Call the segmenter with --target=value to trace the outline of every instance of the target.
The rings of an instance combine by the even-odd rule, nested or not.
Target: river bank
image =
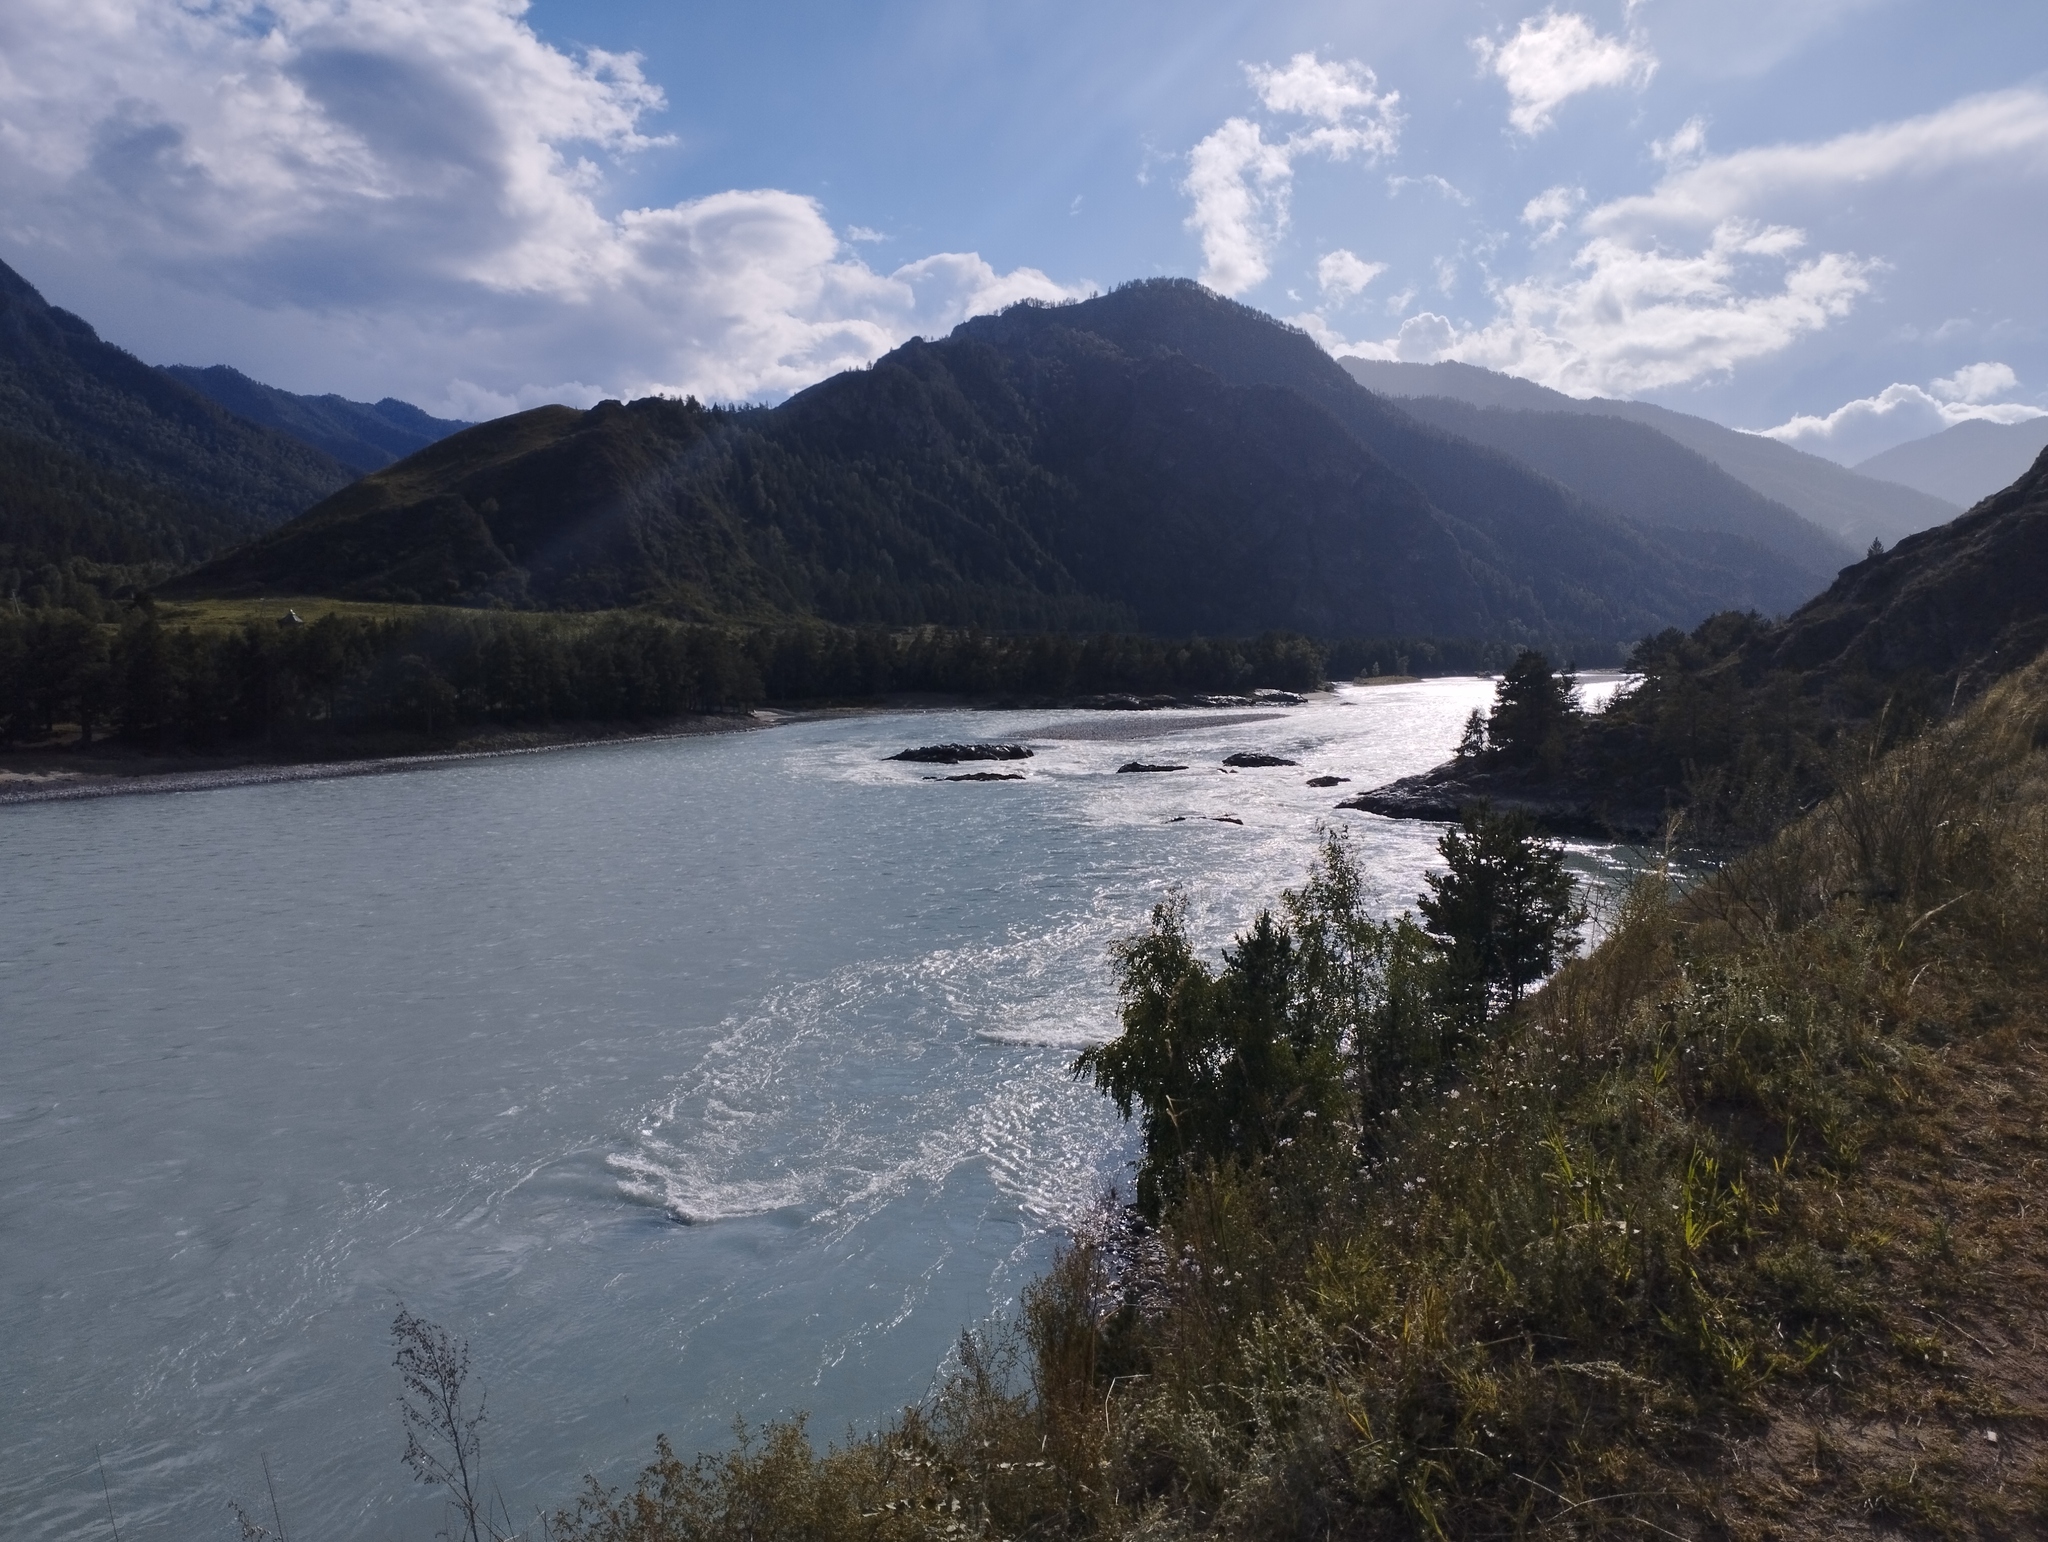
[[[809,714],[763,710],[741,715],[705,715],[617,732],[566,729],[557,734],[510,732],[469,736],[450,749],[403,754],[342,754],[320,759],[96,754],[91,751],[33,749],[0,755],[0,805],[68,801],[114,796],[208,790],[235,786],[380,775],[511,756],[535,755],[600,745],[619,745],[749,730],[867,709],[823,709]]]

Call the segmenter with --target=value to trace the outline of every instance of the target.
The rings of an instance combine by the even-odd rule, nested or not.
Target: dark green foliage
[[[1556,765],[1563,757],[1567,738],[1581,719],[1573,673],[1554,670],[1545,654],[1525,649],[1499,680],[1486,727],[1487,752],[1510,765],[1526,765],[1542,761]]]
[[[1282,920],[1263,910],[1211,971],[1192,948],[1182,899],[1155,907],[1150,930],[1120,944],[1114,954],[1123,1032],[1077,1058],[1073,1071],[1110,1095],[1125,1118],[1139,1118],[1144,1148],[1135,1202],[1152,1221],[1183,1199],[1190,1183],[1225,1169],[1254,1174],[1296,1145],[1292,1163],[1332,1142],[1377,1145],[1381,1121],[1447,1071],[1495,1013],[1508,1009],[1576,947],[1581,912],[1558,850],[1534,838],[1526,822],[1477,814],[1439,845],[1449,867],[1420,902],[1431,936],[1405,916],[1388,924],[1368,918],[1359,870],[1340,837],[1329,837],[1305,885],[1282,896]]]
[[[107,611],[119,624],[96,624],[77,609],[0,610],[0,742],[44,740],[65,723],[95,731],[109,721],[130,743],[155,749],[240,749],[346,754],[361,736],[393,732],[435,739],[488,726],[545,728],[560,723],[653,723],[689,714],[738,711],[766,702],[871,699],[894,691],[1047,700],[1112,693],[1243,692],[1259,686],[1308,691],[1322,680],[1323,653],[1301,638],[1159,640],[1118,634],[1005,636],[928,628],[896,632],[808,624],[750,628],[679,622],[643,613],[553,616],[500,612],[425,611],[404,621],[327,616],[300,628],[259,621],[230,631],[163,623],[151,602]]]
[[[1442,950],[1442,999],[1445,1011],[1471,1026],[1516,1005],[1529,987],[1545,978],[1578,946],[1584,911],[1558,845],[1538,839],[1527,814],[1494,812],[1483,806],[1468,810],[1459,827],[1445,832],[1438,845],[1446,869],[1426,876],[1430,893],[1418,899],[1426,930]]]
[[[1151,930],[1120,945],[1116,954],[1117,986],[1123,999],[1121,1036],[1080,1056],[1073,1069],[1112,1097],[1125,1118],[1139,1115],[1146,1148],[1137,1181],[1137,1206],[1151,1219],[1180,1196],[1189,1175],[1227,1163],[1254,1165],[1298,1139],[1332,1129],[1344,1110],[1341,1026],[1303,997],[1300,962],[1292,933],[1265,911],[1224,955],[1222,971],[1213,974],[1198,958],[1186,933],[1184,904],[1175,900],[1155,908]]]

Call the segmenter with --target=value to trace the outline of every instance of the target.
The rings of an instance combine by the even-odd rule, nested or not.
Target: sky
[[[770,0],[9,0],[0,10],[0,259],[145,361],[230,365],[292,391],[409,399],[449,417],[657,393],[764,402],[1017,299],[1081,297],[1138,277],[1183,274],[1303,327],[1333,353],[1478,363],[1580,395],[1639,396],[1850,462],[1971,417],[2010,421],[2048,411],[2048,5],[2030,0],[1604,0],[1545,7],[1495,1],[881,0],[865,5]]]

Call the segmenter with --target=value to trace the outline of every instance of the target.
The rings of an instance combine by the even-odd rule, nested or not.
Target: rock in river
[[[1308,779],[1306,785],[1318,788],[1324,788],[1348,782],[1350,778],[1333,775],[1323,775]]]
[[[1032,757],[1034,751],[1022,745],[1011,743],[946,743],[907,749],[887,758],[893,760],[919,763],[956,764],[967,761],[1014,761]]]
[[[1181,771],[1187,769],[1186,765],[1160,763],[1156,764],[1133,760],[1118,767],[1118,774],[1143,773],[1157,773]]]
[[[1299,765],[1297,761],[1277,756],[1256,752],[1238,752],[1224,758],[1223,764],[1230,767],[1247,768],[1291,767]]]

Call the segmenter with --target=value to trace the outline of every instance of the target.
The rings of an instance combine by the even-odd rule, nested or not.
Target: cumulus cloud
[[[1587,198],[1583,188],[1552,186],[1525,203],[1521,216],[1523,223],[1532,227],[1535,232],[1533,239],[1540,244],[1554,239],[1563,233],[1570,219]]]
[[[1967,99],[1934,113],[1814,143],[1774,145],[1711,157],[1690,124],[1656,148],[1669,169],[1648,193],[1602,203],[1577,217],[1585,238],[1566,263],[1516,279],[1490,280],[1491,318],[1450,324],[1428,312],[1393,337],[1343,345],[1368,356],[1449,358],[1504,370],[1576,394],[1628,395],[1724,375],[1745,363],[1770,356],[1848,316],[1886,267],[1880,260],[1846,251],[1814,250],[1804,229],[1767,217],[1788,194],[1821,212],[1853,189],[1858,201],[1875,202],[1893,185],[1981,166],[2007,179],[2048,173],[2048,95],[2029,89]],[[1879,431],[1894,443],[1974,415],[2010,422],[2037,409],[1991,400],[2013,387],[1998,365],[1978,365],[1923,387],[1899,384],[1823,415],[1796,418],[1769,432],[1801,444],[1867,446]],[[1522,213],[1538,244],[1562,234],[1579,207],[1571,189],[1551,188],[1529,200]]]
[[[1892,447],[1973,420],[2007,424],[2048,416],[2048,411],[2027,404],[1992,400],[2018,388],[2018,375],[2007,365],[1996,362],[1978,362],[1923,386],[1896,382],[1875,395],[1852,400],[1826,414],[1798,415],[1763,433],[1783,442],[1850,464]]]
[[[1572,97],[1603,87],[1647,84],[1658,62],[1640,39],[1603,36],[1581,15],[1550,9],[1539,17],[1524,19],[1514,35],[1502,43],[1485,37],[1472,42],[1483,68],[1503,81],[1510,99],[1509,121],[1519,133],[1532,137],[1551,125],[1556,109]]]
[[[556,49],[525,25],[523,0],[215,0],[203,8],[125,0],[13,0],[0,15],[0,227],[17,250],[100,262],[140,282],[291,318],[291,328],[358,340],[373,333],[400,370],[460,352],[472,378],[447,383],[448,402],[526,401],[536,393],[632,394],[659,389],[732,399],[776,396],[1008,299],[1065,293],[1036,269],[999,274],[973,254],[940,254],[880,274],[855,257],[814,200],[774,189],[728,190],[662,208],[606,210],[605,166],[659,143],[646,124],[665,103],[632,55]]]
[[[1387,268],[1386,263],[1366,262],[1347,249],[1340,248],[1329,252],[1319,259],[1316,270],[1319,286],[1325,295],[1338,300],[1347,300],[1357,295]]]
[[[1703,157],[1706,147],[1705,122],[1696,116],[1689,119],[1667,139],[1651,142],[1651,154],[1660,162],[1673,168],[1689,166]]]
[[[1268,278],[1272,251],[1287,227],[1294,162],[1308,155],[1323,155],[1340,161],[1359,155],[1373,160],[1394,150],[1399,134],[1398,92],[1379,93],[1373,72],[1355,61],[1321,61],[1313,52],[1296,55],[1284,66],[1248,65],[1246,76],[1266,111],[1306,119],[1310,125],[1269,140],[1266,125],[1245,117],[1231,117],[1192,149],[1183,188],[1193,206],[1185,225],[1199,237],[1203,254],[1202,282],[1224,293],[1238,295]]]

